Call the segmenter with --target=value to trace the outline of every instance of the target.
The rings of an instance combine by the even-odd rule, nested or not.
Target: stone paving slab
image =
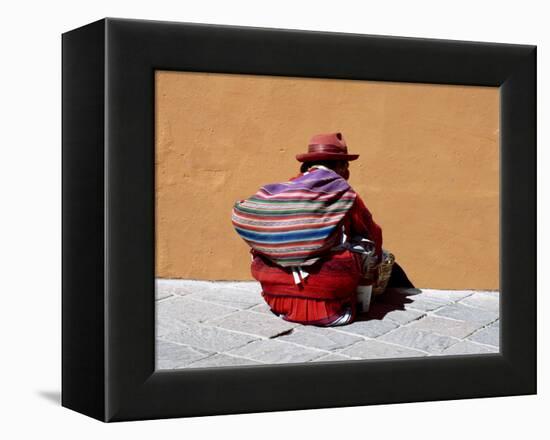
[[[156,362],[157,369],[173,369],[183,367],[201,359],[203,359],[213,355],[215,353],[204,350],[161,340],[157,340],[156,345],[156,351],[157,355]]]
[[[343,350],[338,353],[344,355],[352,357],[356,359],[370,359],[393,358],[415,357],[426,356],[424,352],[393,344],[385,343],[378,340],[365,340]]]
[[[500,292],[498,291],[475,291],[476,295],[478,293],[484,294],[482,295],[487,295],[492,296],[496,298],[500,298]]]
[[[262,365],[262,363],[248,359],[242,358],[237,357],[225,354],[215,354],[215,355],[208,357],[203,358],[197,361],[195,361],[187,365],[188,368],[222,367],[240,366],[249,365]]]
[[[446,349],[440,354],[445,355],[458,355],[477,354],[481,354],[498,353],[498,349],[496,347],[492,347],[484,346],[480,344],[476,344],[469,341],[461,341]]]
[[[471,307],[479,308],[491,311],[498,313],[499,309],[499,298],[489,294],[483,293],[478,293],[475,295],[473,295],[462,300],[460,303]]]
[[[257,292],[241,288],[229,287],[221,289],[214,284],[207,284],[209,285],[198,286],[189,295],[190,298],[210,302],[217,304],[236,308],[241,310],[250,308],[263,302],[261,295]]]
[[[451,304],[472,295],[473,291],[437,291],[425,289],[395,289],[390,289],[377,299],[382,303],[392,305],[401,309],[422,311],[427,312],[435,310]],[[441,295],[437,295],[436,292],[441,292]]]
[[[482,324],[476,322],[462,321],[435,316],[427,316],[425,318],[412,323],[408,328],[426,331],[437,334],[461,339],[465,338],[473,333],[482,327]]]
[[[302,326],[290,333],[279,337],[278,340],[283,341],[290,342],[308,347],[311,347],[329,351],[347,347],[359,341],[363,340],[363,338],[341,332],[328,328]]]
[[[420,296],[421,297],[427,300],[436,301],[456,302],[461,300],[472,295],[474,292],[470,290],[442,290],[426,289],[422,289]]]
[[[242,334],[211,326],[197,323],[188,322],[182,324],[179,330],[163,335],[164,340],[187,345],[192,347],[214,352],[225,352],[234,348],[242,346],[257,339],[255,336]]]
[[[344,326],[335,327],[336,330],[339,331],[356,335],[360,335],[365,337],[374,338],[378,337],[398,327],[398,324],[389,320],[379,320],[373,319],[371,320],[359,320]]]
[[[412,309],[396,309],[394,305],[381,303],[376,303],[371,306],[368,314],[369,318],[380,320],[386,319],[394,322],[399,325],[403,325],[413,321],[417,320],[426,315],[426,313],[424,312]]]
[[[394,331],[380,337],[379,340],[389,342],[398,345],[420,350],[431,353],[439,353],[448,347],[458,342],[459,339],[437,334],[423,330],[418,330],[410,326],[408,327],[400,327]]]
[[[156,291],[157,299],[161,299],[165,297],[174,295],[178,295],[182,296],[192,292],[193,285],[194,281],[190,280],[186,280],[183,283],[182,280],[172,279],[156,279]]]
[[[156,298],[155,296],[156,301],[158,301],[175,296],[167,291],[161,290],[156,289]]]
[[[445,290],[423,289],[409,289],[391,288],[380,297],[383,302],[388,300],[383,298],[390,298],[395,301],[401,297],[409,301],[429,301],[441,304],[449,304],[463,299],[472,295],[475,291],[463,290]]]
[[[500,331],[499,327],[498,323],[493,324],[481,329],[468,337],[468,340],[496,347],[499,347]]]
[[[260,313],[264,313],[270,315],[274,315],[271,311],[269,307],[266,303],[261,303],[263,304],[259,304],[249,309],[251,311]]]
[[[405,309],[410,310],[417,310],[427,312],[431,312],[443,307],[449,303],[436,302],[420,298],[410,303],[404,305]]]
[[[496,320],[499,316],[498,312],[486,310],[464,305],[465,304],[457,303],[439,309],[434,312],[435,315],[456,319],[457,320],[475,322],[483,325],[488,324]]]
[[[326,355],[319,358],[314,359],[310,362],[328,362],[341,361],[345,361],[356,360],[352,357],[347,356],[337,353],[331,353]]]
[[[486,354],[499,353],[499,293],[490,291],[415,289],[390,289],[383,295],[376,298],[369,313],[359,315],[357,321],[352,324],[330,328],[323,328],[287,322],[271,313],[261,296],[259,283],[231,281],[222,282],[187,280],[157,280],[156,299],[156,364],[158,369],[228,367],[278,363],[309,362],[352,362],[359,359],[401,358],[435,355]]]
[[[202,322],[227,315],[238,310],[232,307],[223,306],[215,304],[206,304],[202,301],[192,300],[191,295],[182,297],[178,296],[172,296],[158,303],[156,309],[156,316],[157,322],[161,322],[165,325],[169,324],[176,330],[180,322],[192,321],[197,322]]]
[[[261,362],[270,364],[287,363],[298,363],[311,361],[329,353],[276,340],[259,340],[246,345],[237,349],[230,351],[229,354],[243,357]]]
[[[261,294],[261,288],[260,284],[256,282],[244,281],[227,281],[223,282],[226,287],[239,289],[248,291],[256,294],[259,295]]]
[[[249,311],[239,311],[226,317],[210,321],[209,324],[218,328],[236,331],[256,335],[263,337],[271,338],[289,331],[298,325],[298,324],[288,322],[273,315],[260,314]]]

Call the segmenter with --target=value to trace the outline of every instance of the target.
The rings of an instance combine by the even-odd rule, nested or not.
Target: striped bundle
[[[315,168],[289,182],[265,185],[256,194],[249,198],[235,203],[232,214],[232,222],[238,234],[258,253],[268,258],[275,263],[283,267],[313,264],[326,252],[341,240],[339,224],[354,203],[356,194],[344,178],[333,171],[325,168]]]

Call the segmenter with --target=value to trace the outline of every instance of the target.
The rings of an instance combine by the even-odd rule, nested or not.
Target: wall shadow
[[[57,405],[61,405],[61,392],[59,391],[38,391],[37,394],[44,399],[49,401]]]
[[[396,262],[394,263],[387,287],[390,288],[413,288],[415,287],[406,274],[402,267]]]

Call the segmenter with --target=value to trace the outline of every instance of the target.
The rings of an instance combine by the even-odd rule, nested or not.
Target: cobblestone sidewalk
[[[308,362],[446,355],[495,353],[499,351],[499,292],[489,291],[460,291],[420,289],[394,289],[377,298],[368,314],[352,324],[333,328],[322,328],[289,323],[273,315],[263,301],[258,282],[217,282],[158,279],[156,303],[156,369],[192,368],[281,363]]]

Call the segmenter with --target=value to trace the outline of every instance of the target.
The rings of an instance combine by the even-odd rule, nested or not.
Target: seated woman
[[[371,214],[360,197],[349,185],[349,162],[358,159],[358,154],[348,154],[346,142],[340,132],[313,136],[309,143],[308,152],[295,156],[302,164],[299,175],[286,182],[264,186],[254,196],[236,203],[233,209],[232,222],[237,232],[252,248],[252,276],[261,283],[263,297],[274,313],[289,321],[320,326],[331,326],[347,324],[355,320],[358,308],[365,312],[369,307],[372,285],[378,283],[377,290],[383,290],[385,280],[377,280],[378,268],[385,255],[382,249],[382,230],[374,221]]]

